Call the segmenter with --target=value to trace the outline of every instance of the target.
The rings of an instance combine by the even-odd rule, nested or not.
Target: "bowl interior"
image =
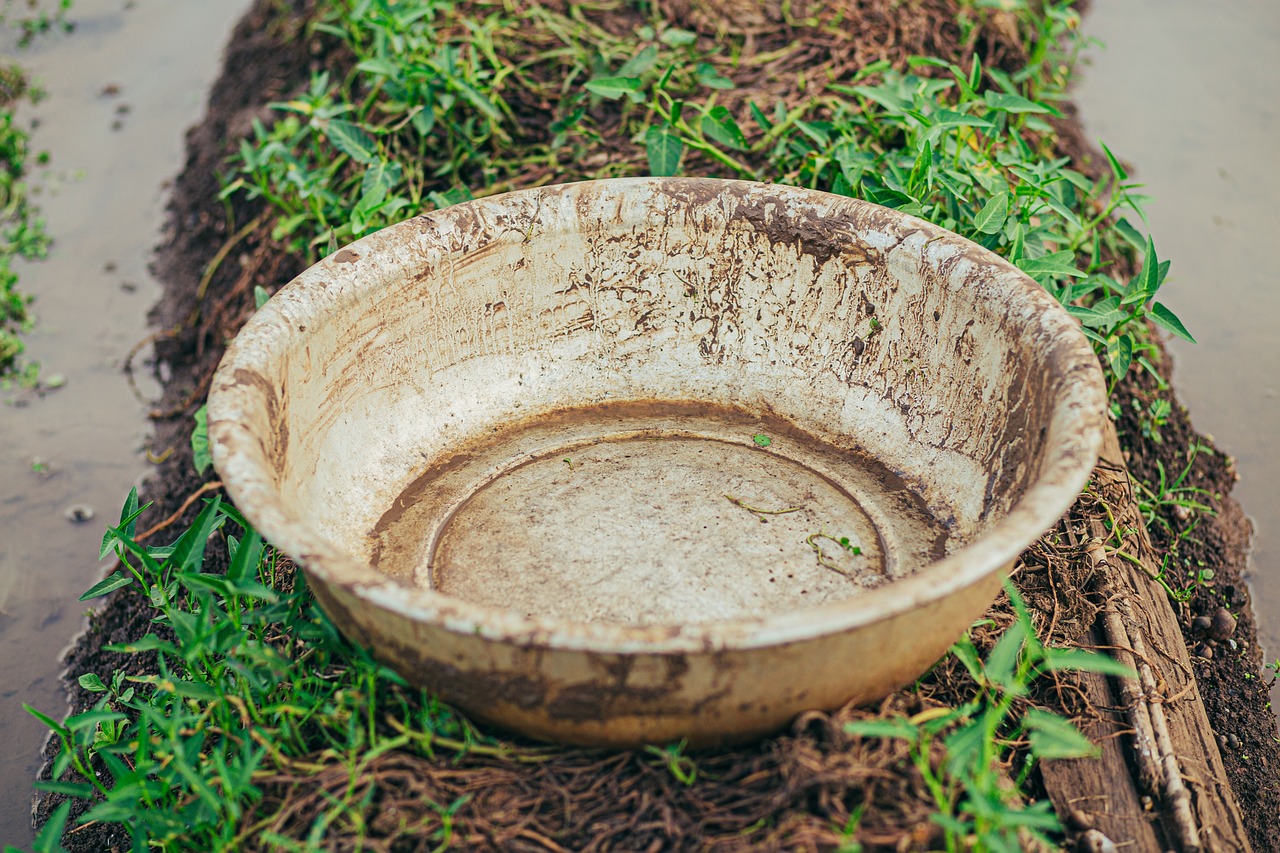
[[[1021,547],[1040,534],[1083,482],[1097,438],[1083,435],[1079,417],[1096,418],[1101,398],[1087,345],[1070,319],[1021,273],[975,246],[912,218],[853,200],[764,185],[651,179],[572,185],[509,194],[420,217],[366,238],[317,265],[272,299],[239,337],[220,373],[209,405],[216,460],[233,490],[243,480],[250,505],[266,505],[267,535],[297,541],[296,551],[335,554],[400,586],[533,618],[639,627],[759,619],[857,599],[974,549],[1036,489],[1053,493],[1030,514]],[[984,560],[989,572],[1010,559],[1005,540]]]

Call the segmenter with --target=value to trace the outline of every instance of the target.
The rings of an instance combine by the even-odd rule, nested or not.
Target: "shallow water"
[[[199,119],[225,40],[248,0],[75,0],[75,33],[45,38],[17,56],[48,93],[48,99],[22,115],[40,120],[32,146],[52,152],[50,191],[39,200],[56,243],[48,260],[21,269],[22,289],[37,296],[38,329],[28,337],[28,356],[43,363],[45,375],[62,374],[67,385],[39,400],[0,392],[0,713],[0,843],[29,844],[30,783],[37,768],[43,727],[22,711],[24,701],[60,718],[66,710],[58,679],[60,653],[80,627],[85,607],[76,598],[99,577],[94,557],[106,523],[117,517],[124,496],[146,471],[147,408],[133,396],[120,369],[125,356],[148,332],[144,316],[161,292],[146,270],[162,227],[166,183],[182,165],[184,130]],[[96,517],[79,525],[63,515],[74,504],[92,507]],[[143,396],[159,393],[139,363]]]
[[[1240,0],[1227,4],[1180,0],[1094,0],[1083,31],[1107,44],[1105,49],[1091,51],[1075,93],[1088,134],[1106,141],[1119,157],[1135,164],[1136,176],[1154,199],[1148,210],[1152,233],[1162,258],[1172,259],[1166,300],[1201,343],[1173,342],[1176,388],[1199,430],[1212,434],[1224,450],[1236,456],[1241,479],[1234,492],[1256,525],[1250,577],[1261,640],[1270,661],[1280,656],[1280,416],[1280,289],[1275,280],[1275,251],[1280,238],[1280,102],[1280,5],[1273,0]],[[1280,687],[1272,695],[1280,703]]]

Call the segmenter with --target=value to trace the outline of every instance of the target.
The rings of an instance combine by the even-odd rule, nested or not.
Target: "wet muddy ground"
[[[1192,413],[1196,428],[1213,435],[1222,448],[1236,457],[1241,478],[1234,493],[1255,524],[1249,575],[1260,640],[1269,661],[1280,657],[1280,411],[1280,288],[1276,288],[1273,257],[1280,228],[1280,164],[1275,156],[1280,130],[1280,108],[1274,95],[1280,84],[1280,6],[1270,0],[1246,0],[1222,6],[1189,0],[1095,0],[1084,20],[1084,31],[1106,45],[1089,51],[1074,92],[1088,136],[1105,140],[1118,156],[1135,165],[1136,176],[1153,198],[1148,210],[1152,233],[1162,256],[1173,259],[1168,288],[1162,294],[1201,343],[1172,342],[1177,391]],[[1280,685],[1272,690],[1273,702],[1280,703]]]
[[[24,701],[58,716],[66,712],[58,657],[82,624],[84,606],[76,598],[97,579],[96,555],[105,522],[116,517],[127,490],[146,472],[147,404],[134,396],[120,368],[131,348],[148,334],[146,314],[161,292],[147,272],[153,246],[160,240],[167,183],[182,165],[184,129],[200,117],[225,39],[248,2],[167,2],[163,0],[76,0],[73,34],[46,37],[17,56],[49,96],[22,117],[39,122],[32,147],[51,152],[50,172],[40,204],[55,242],[49,260],[21,268],[22,289],[37,296],[38,327],[28,338],[28,356],[42,363],[45,378],[61,374],[67,384],[41,398],[28,392],[0,392],[0,844],[30,841],[30,782],[38,768],[43,727],[21,710]],[[138,385],[144,400],[159,393],[139,355]],[[73,507],[92,508],[95,517],[81,524],[64,516]]]

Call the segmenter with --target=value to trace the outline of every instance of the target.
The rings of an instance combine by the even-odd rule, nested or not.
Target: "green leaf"
[[[1117,220],[1114,227],[1119,234],[1135,249],[1142,251],[1145,247],[1146,238],[1125,218]]]
[[[368,199],[372,205],[379,204],[403,178],[403,168],[399,163],[390,161],[380,160],[368,167],[362,179],[361,188],[362,204]]]
[[[663,44],[669,47],[675,48],[688,46],[697,42],[697,35],[692,32],[678,28],[673,27],[665,30],[659,37],[659,41]]]
[[[647,155],[651,174],[655,176],[672,176],[678,174],[683,147],[683,141],[665,124],[648,127],[645,137]]]
[[[105,650],[129,654],[133,654],[151,651],[156,651],[172,655],[178,654],[177,648],[170,642],[160,639],[155,633],[149,633],[134,643],[116,644],[111,644],[104,646]]]
[[[208,434],[207,413],[207,405],[202,405],[195,414],[195,426],[191,435],[191,445],[193,453],[193,464],[198,474],[203,475],[211,465],[212,461]]]
[[[374,58],[362,61],[356,66],[358,70],[376,76],[395,78],[402,66],[385,58]],[[345,36],[344,32],[338,35]]]
[[[985,673],[990,681],[1012,692],[1018,692],[1017,688],[1021,686],[1017,684],[1016,671],[1020,654],[1028,635],[1027,627],[1021,620],[1009,627],[986,658]]]
[[[847,722],[843,730],[848,734],[866,738],[893,738],[914,741],[918,736],[918,728],[903,717],[891,719],[875,719]]]
[[[1163,304],[1159,302],[1154,302],[1149,312],[1149,316],[1153,322],[1170,332],[1192,343],[1196,343],[1195,338],[1191,335],[1177,316]]]
[[[829,130],[831,126],[829,123],[821,122],[807,122],[797,119],[794,123],[795,127],[803,133],[816,144],[824,149],[831,146],[831,139]]]
[[[270,300],[270,295],[266,289],[260,285],[255,285],[253,290],[255,305],[255,310],[260,310]],[[208,444],[207,437],[207,426],[205,440],[206,454]],[[193,452],[194,450],[194,435],[193,437]],[[209,460],[210,465],[212,460]]]
[[[256,570],[260,562],[263,549],[263,541],[261,536],[255,529],[249,528],[246,532],[244,539],[240,542],[232,559],[227,571],[227,577],[234,582],[242,581],[247,578],[256,577]]]
[[[1144,297],[1139,301],[1143,302],[1158,290],[1160,282],[1160,264],[1154,248],[1152,238],[1148,236],[1146,241],[1142,267],[1138,274],[1131,280],[1126,290],[1126,300],[1135,301],[1130,298],[1140,294]]]
[[[220,513],[221,495],[216,497],[207,503],[190,528],[183,532],[173,546],[173,550],[168,559],[167,563],[181,573],[198,569],[202,562],[208,538],[214,530],[225,521],[225,515]]]
[[[1075,266],[1074,253],[1069,250],[1065,250],[1036,258],[1022,258],[1017,262],[1017,266],[1032,277],[1053,276],[1065,276],[1084,277],[1086,274]]]
[[[418,132],[420,136],[427,137],[432,131],[436,123],[436,118],[434,110],[429,108],[423,108],[414,113],[410,121],[414,129]]]
[[[121,530],[128,538],[132,538],[135,532],[137,519],[151,504],[140,506],[136,487],[132,487],[122,508],[120,519],[117,529]],[[99,555],[99,560],[104,559],[118,540],[114,533],[109,528],[102,540]]]
[[[81,687],[91,692],[106,692],[107,688],[98,675],[94,673],[84,673],[78,677],[78,682]]]
[[[445,208],[460,203],[473,200],[473,194],[465,187],[453,187],[443,192],[433,191],[428,194],[428,200],[438,208]]]
[[[455,76],[448,79],[449,87],[462,95],[464,99],[482,113],[493,122],[500,122],[503,116],[497,106],[474,86],[463,78]]]
[[[1133,341],[1129,335],[1125,334],[1109,339],[1107,347],[1107,360],[1116,379],[1122,379],[1127,373],[1132,361],[1133,351]]]
[[[981,683],[983,675],[982,663],[970,637],[966,634],[952,646],[951,652],[963,665],[976,682]]]
[[[695,72],[695,76],[700,85],[715,89],[725,90],[735,88],[732,80],[720,74],[715,67],[708,63],[703,62],[698,65]]]
[[[1137,672],[1106,654],[1084,649],[1070,649],[1047,647],[1044,651],[1042,667],[1049,671],[1061,671],[1068,670],[1093,672],[1123,678],[1137,678]]]
[[[1102,148],[1108,160],[1117,181],[1122,182],[1128,179],[1129,175],[1106,144],[1099,141],[1099,144]]]
[[[121,512],[120,519],[118,526],[127,536],[133,537],[136,527],[136,520],[146,507],[140,507],[136,486],[131,488]]]
[[[989,706],[975,719],[951,732],[944,740],[947,755],[946,760],[948,770],[952,775],[959,776],[969,775],[981,764],[985,744],[989,742],[986,734],[988,727],[988,719],[998,716],[997,708]]]
[[[701,122],[701,130],[705,136],[731,149],[740,151],[746,149],[746,143],[744,135],[731,114],[725,106],[715,106],[704,115]]]
[[[126,715],[122,713],[104,710],[92,710],[69,717],[65,724],[70,731],[81,731],[95,728],[102,724],[127,719]]]
[[[83,799],[91,799],[95,790],[91,783],[79,783],[60,781],[37,781],[32,784],[35,789]]]
[[[991,121],[979,117],[945,109],[940,109],[929,116],[931,128],[946,129],[964,127],[974,127],[988,129],[992,129],[996,126]]]
[[[615,75],[620,78],[640,78],[654,68],[658,54],[656,46],[650,45],[643,49],[621,66]]]
[[[1044,113],[1056,115],[1061,115],[1057,111],[1043,104],[1032,101],[1015,94],[999,92],[989,90],[984,93],[984,99],[990,108],[1011,113]]]
[[[887,84],[883,84],[879,86],[861,86],[853,87],[853,92],[877,103],[894,113],[905,113],[913,107],[912,103],[898,94],[896,90]],[[844,87],[831,86],[832,90],[843,91]]]
[[[763,112],[754,102],[750,102],[748,106],[752,116],[761,129],[767,132],[771,130],[775,125],[768,119]]]
[[[79,597],[78,601],[84,601],[99,597],[121,588],[131,585],[134,581],[134,577],[127,573],[117,570],[103,580],[93,586]]]
[[[32,847],[33,853],[62,853],[64,849],[60,842],[65,831],[72,801],[67,799],[57,807],[39,834],[35,839]]]
[[[64,725],[29,705],[24,703],[23,708],[30,714],[52,731],[60,735],[65,736],[70,734],[70,730]]]
[[[325,136],[337,149],[357,162],[366,165],[372,164],[377,159],[377,146],[373,139],[356,124],[340,119],[319,120],[316,122]]]
[[[550,129],[553,134],[561,134],[576,126],[586,113],[585,107],[579,106],[566,116],[554,122],[550,125]]]
[[[615,100],[625,97],[636,103],[640,103],[645,99],[640,91],[642,81],[636,77],[620,77],[601,78],[589,81],[585,85],[586,89],[594,94],[611,100]]]
[[[1068,720],[1056,714],[1034,708],[1029,708],[1023,718],[1023,724],[1030,732],[1029,738],[1031,753],[1037,760],[1050,760],[1088,757],[1098,754],[1099,750]]]
[[[1007,218],[1009,205],[1009,193],[1002,193],[991,198],[984,206],[974,219],[974,226],[979,233],[988,234],[996,234],[1003,228]]]

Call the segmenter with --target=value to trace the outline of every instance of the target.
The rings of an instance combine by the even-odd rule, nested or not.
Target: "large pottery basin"
[[[276,294],[239,334],[214,378],[208,410],[214,461],[233,500],[266,537],[302,567],[323,606],[341,629],[400,672],[473,715],[537,737],[585,744],[626,745],[686,738],[696,745],[740,740],[776,730],[799,712],[881,697],[932,665],[993,599],[1011,562],[1067,509],[1087,479],[1099,449],[1105,394],[1097,361],[1075,322],[1024,274],[978,246],[908,215],[834,195],[764,184],[694,179],[630,179],[582,183],[509,193],[420,216],[362,239],[314,266]]]

